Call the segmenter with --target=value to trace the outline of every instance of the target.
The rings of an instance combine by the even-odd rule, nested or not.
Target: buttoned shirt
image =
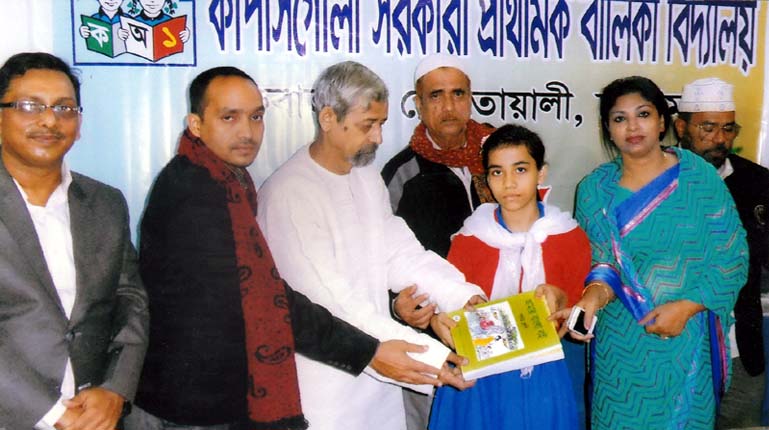
[[[27,194],[14,178],[14,182],[21,193],[30,215],[49,271],[66,316],[70,318],[76,297],[76,272],[73,252],[68,195],[68,188],[72,181],[71,173],[67,166],[62,164],[62,181],[54,190],[43,207],[29,203]],[[59,420],[66,410],[61,400],[72,398],[75,393],[75,382],[71,362],[68,358],[61,388],[61,397],[34,427],[39,430],[53,430],[55,423]]]

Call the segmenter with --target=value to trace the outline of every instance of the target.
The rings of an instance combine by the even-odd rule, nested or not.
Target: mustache
[[[378,149],[380,145],[373,144],[369,144],[364,146],[357,152],[360,153],[367,154],[371,154],[375,153]]]
[[[729,151],[726,146],[727,145],[722,144],[718,144],[715,146],[705,151],[706,152],[710,153],[717,152],[729,152]]]
[[[27,138],[32,138],[47,137],[52,136],[57,139],[61,139],[65,136],[62,132],[57,129],[44,129],[40,130],[34,130],[27,134]]]
[[[255,140],[250,138],[244,138],[235,142],[232,146],[257,146],[258,144],[259,143]]]

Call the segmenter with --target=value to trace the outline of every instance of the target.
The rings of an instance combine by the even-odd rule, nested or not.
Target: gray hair
[[[323,108],[327,106],[332,108],[337,117],[337,121],[342,121],[350,110],[356,106],[361,105],[368,109],[371,102],[387,102],[389,93],[386,85],[381,78],[368,68],[359,63],[352,61],[345,61],[331,66],[324,70],[314,83],[313,87],[312,106],[313,114],[316,125],[319,129],[318,115]]]

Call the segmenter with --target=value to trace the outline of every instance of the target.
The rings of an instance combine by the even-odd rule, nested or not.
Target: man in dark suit
[[[148,309],[146,295],[138,275],[135,251],[131,244],[126,203],[119,191],[68,169],[62,160],[79,135],[81,120],[79,81],[67,64],[55,56],[43,53],[23,53],[12,56],[0,70],[0,234],[0,428],[19,430],[35,429],[111,430],[115,428],[127,402],[133,398],[147,343]]]
[[[733,85],[716,78],[708,78],[695,81],[685,86],[678,105],[679,115],[674,124],[682,147],[697,153],[713,165],[724,180],[734,200],[747,235],[750,254],[749,279],[740,292],[734,310],[736,320],[731,336],[733,367],[732,383],[722,403],[717,428],[749,427],[759,425],[760,409],[764,383],[762,375],[765,365],[763,349],[762,321],[763,317],[760,296],[762,265],[767,264],[767,210],[769,206],[769,170],[732,152],[734,142],[740,131],[740,126],[736,121],[736,108],[733,96]]]

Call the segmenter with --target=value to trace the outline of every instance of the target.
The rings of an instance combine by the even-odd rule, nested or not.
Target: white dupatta
[[[544,216],[535,221],[528,232],[511,233],[495,220],[495,212],[499,204],[486,203],[479,206],[465,221],[463,226],[457,234],[475,237],[491,247],[499,249],[500,254],[490,298],[492,300],[506,297],[523,292],[533,290],[539,285],[545,282],[545,276],[541,244],[551,235],[562,234],[570,231],[577,227],[577,223],[568,212],[564,212],[554,206],[544,205]]]

